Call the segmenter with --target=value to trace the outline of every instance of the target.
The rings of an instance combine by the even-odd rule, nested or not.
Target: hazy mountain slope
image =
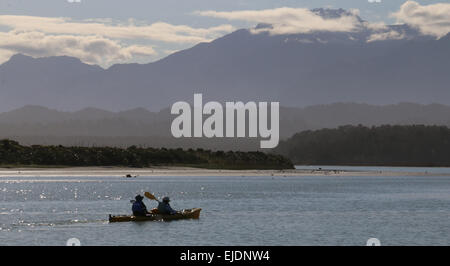
[[[176,139],[171,136],[170,129],[171,123],[174,118],[167,109],[157,112],[151,112],[143,108],[139,108],[120,112],[114,112],[93,108],[89,108],[74,112],[62,112],[38,106],[26,106],[19,109],[4,113],[0,113],[0,138],[12,138],[27,144],[99,145],[108,145],[119,146],[142,145],[161,147],[201,147],[211,149],[231,149],[254,150],[259,148],[258,139],[202,139],[188,138]],[[365,104],[345,103],[337,103],[328,105],[319,105],[302,108],[294,108],[280,107],[280,135],[282,139],[290,137],[294,134],[306,130],[311,130],[325,128],[334,128],[344,125],[358,125],[375,126],[388,124],[403,125],[421,124],[428,125],[443,125],[450,126],[450,107],[436,104],[430,105],[423,105],[408,103],[403,103],[394,105],[378,106]]]
[[[105,98],[96,92],[96,88],[100,87],[98,83],[98,75],[104,70],[97,66],[93,66],[82,63],[79,59],[64,56],[58,57],[40,58],[36,59],[19,54],[14,56],[8,61],[0,66],[0,111],[10,110],[16,108],[26,105],[41,105],[56,108],[60,110],[68,109],[71,103],[81,107],[96,106],[92,105],[82,106],[86,103],[93,103],[96,98]]]

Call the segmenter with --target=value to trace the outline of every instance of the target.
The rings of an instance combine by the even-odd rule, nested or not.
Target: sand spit
[[[266,170],[237,170],[207,169],[184,167],[165,167],[143,168],[104,167],[72,167],[68,168],[0,168],[0,177],[37,177],[35,176],[61,177],[96,176],[94,177],[109,176],[107,177],[117,176],[126,177],[128,174],[130,177],[149,176],[287,176],[377,176],[413,176],[418,175],[422,176],[427,175],[431,176],[436,175],[450,175],[450,174],[436,174],[420,172],[405,172],[383,171],[354,171],[332,170]]]

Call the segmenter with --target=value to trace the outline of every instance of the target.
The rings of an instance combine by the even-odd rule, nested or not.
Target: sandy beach
[[[374,171],[362,171],[328,170],[316,169],[312,170],[308,169],[272,170],[238,170],[208,169],[185,167],[165,167],[143,168],[106,167],[105,167],[70,167],[66,168],[0,168],[0,177],[29,177],[44,176],[48,177],[73,176],[110,176],[125,177],[129,174],[131,177],[148,176],[276,176],[281,177],[286,176],[401,176],[425,175],[429,176],[438,175],[450,175],[450,174],[438,174],[418,172]]]

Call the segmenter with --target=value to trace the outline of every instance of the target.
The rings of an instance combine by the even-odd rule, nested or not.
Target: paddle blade
[[[148,192],[145,192],[144,195],[148,198],[152,200],[154,200],[158,201],[158,199],[152,194]]]

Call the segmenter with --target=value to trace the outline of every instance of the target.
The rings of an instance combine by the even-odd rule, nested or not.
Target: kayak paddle
[[[148,198],[152,200],[155,200],[159,202],[159,200],[152,194],[148,192],[145,192],[144,195]]]

